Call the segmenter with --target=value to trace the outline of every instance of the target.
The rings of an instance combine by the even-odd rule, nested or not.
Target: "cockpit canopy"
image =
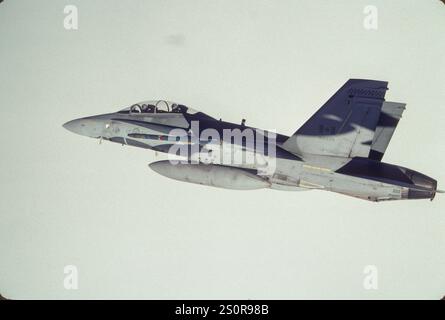
[[[150,113],[154,114],[159,113],[182,113],[193,114],[197,113],[197,111],[184,105],[169,101],[161,100],[151,100],[149,101],[139,102],[119,111],[119,113],[133,114]]]

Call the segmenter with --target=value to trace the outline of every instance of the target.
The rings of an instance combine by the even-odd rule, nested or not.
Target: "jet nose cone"
[[[76,120],[69,121],[64,124],[63,125],[64,128],[74,133],[78,134],[83,135],[83,128],[84,124],[83,123],[80,119],[76,119]]]

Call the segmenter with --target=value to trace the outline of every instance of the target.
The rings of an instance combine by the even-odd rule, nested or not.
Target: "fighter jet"
[[[139,102],[116,112],[85,117],[67,122],[62,127],[80,135],[130,146],[148,149],[167,154],[168,159],[149,164],[150,168],[164,176],[181,181],[229,189],[246,190],[265,188],[293,191],[326,190],[371,201],[414,199],[433,199],[437,191],[437,181],[419,172],[400,166],[382,162],[383,157],[406,105],[405,103],[385,101],[388,82],[374,80],[350,79],[308,120],[294,133],[290,136],[246,126],[244,118],[240,124],[226,122],[178,103],[163,100]]]

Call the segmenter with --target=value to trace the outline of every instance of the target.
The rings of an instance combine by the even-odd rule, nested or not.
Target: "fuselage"
[[[130,146],[154,150],[169,155],[169,161],[162,161],[150,166],[157,172],[174,179],[232,189],[250,189],[267,188],[300,191],[314,189],[331,191],[373,201],[426,198],[433,199],[437,184],[435,180],[413,170],[361,157],[352,158],[307,154],[297,154],[285,150],[283,143],[288,140],[288,136],[247,126],[243,123],[237,124],[216,119],[204,113],[195,111],[183,105],[161,100],[136,104],[118,112],[86,117],[67,122],[63,127],[77,134]]]

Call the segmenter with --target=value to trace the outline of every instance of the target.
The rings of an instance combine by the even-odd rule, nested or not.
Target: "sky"
[[[408,104],[383,160],[410,168],[438,179],[439,188],[445,189],[445,173],[443,169],[445,129],[445,5],[437,0],[272,1],[268,0],[208,1],[118,1],[6,0],[0,4],[0,146],[0,294],[11,299],[438,299],[445,295],[445,195],[437,195],[435,201],[419,200],[374,203],[324,191],[288,192],[272,190],[238,191],[212,188],[170,180],[150,170],[148,163],[166,158],[151,151],[81,137],[62,128],[62,124],[74,118],[116,111],[139,101],[161,99],[176,101],[224,120],[239,123],[243,117],[248,125],[290,135],[351,77],[390,81],[386,99]],[[78,29],[66,29],[64,7],[73,4],[78,12]],[[368,5],[377,10],[377,28],[370,22]],[[373,269],[374,287],[363,285]]]

